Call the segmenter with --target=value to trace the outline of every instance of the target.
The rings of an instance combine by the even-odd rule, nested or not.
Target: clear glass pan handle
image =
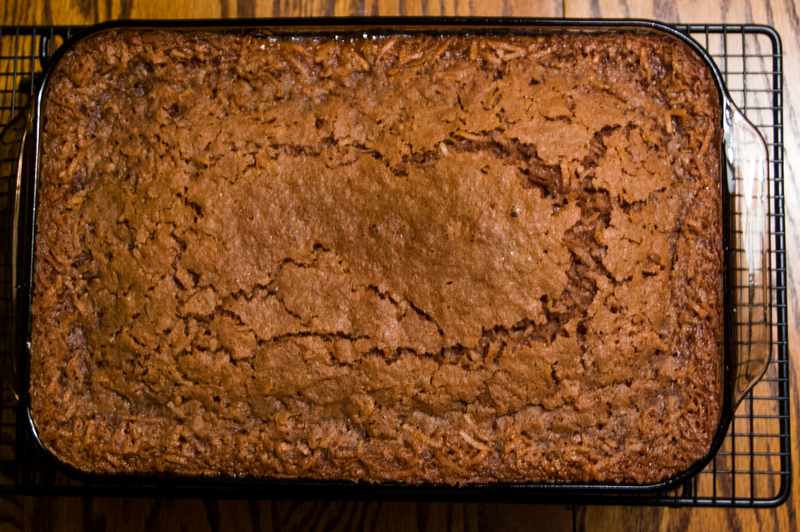
[[[0,133],[0,227],[4,228],[0,233],[0,271],[7,284],[0,288],[0,318],[3,322],[0,331],[0,368],[3,378],[15,394],[19,397],[20,387],[19,354],[16,350],[15,340],[17,331],[18,291],[18,270],[17,266],[21,208],[21,192],[24,176],[23,165],[25,154],[25,141],[30,129],[30,108],[19,113]]]
[[[769,225],[767,198],[769,193],[767,145],[759,132],[730,100],[726,99],[724,107],[724,122],[723,126],[729,208],[731,219],[731,245],[734,250],[732,269],[729,274],[733,276],[734,348],[733,387],[732,401],[734,409],[765,373],[770,362],[771,350],[767,256]]]

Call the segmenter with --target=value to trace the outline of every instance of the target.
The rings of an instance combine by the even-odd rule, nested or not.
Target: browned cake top
[[[398,37],[290,40],[209,33],[117,31],[90,38],[66,54],[49,80],[37,225],[31,391],[33,417],[42,439],[58,457],[84,470],[109,472],[158,471],[443,482],[547,480],[653,482],[682,471],[707,452],[719,417],[721,356],[721,256],[718,94],[708,69],[685,45],[666,38],[616,35],[528,37]]]

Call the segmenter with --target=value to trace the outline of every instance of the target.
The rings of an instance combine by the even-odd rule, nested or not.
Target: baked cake
[[[668,37],[622,33],[525,36],[346,36],[297,39],[217,32],[116,30],[84,39],[64,55],[50,76],[44,97],[42,156],[36,225],[30,392],[32,418],[44,445],[66,463],[88,472],[287,477],[442,483],[557,481],[642,484],[673,477],[707,454],[719,421],[722,389],[722,273],[719,94],[708,66],[684,44]]]

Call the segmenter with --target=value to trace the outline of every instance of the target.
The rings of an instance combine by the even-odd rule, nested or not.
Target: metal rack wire
[[[762,133],[770,150],[769,209],[769,282],[771,291],[772,361],[766,375],[738,408],[725,441],[713,461],[696,477],[677,489],[650,495],[591,495],[578,501],[555,498],[540,498],[530,502],[691,506],[729,506],[752,507],[775,506],[785,501],[790,489],[789,369],[787,335],[787,267],[785,250],[783,150],[783,66],[780,38],[771,28],[760,26],[706,25],[680,25],[675,28],[692,37],[708,50],[720,68],[733,99]],[[165,493],[163,487],[140,485],[87,484],[64,475],[34,447],[24,423],[25,413],[8,387],[3,383],[0,398],[0,494],[157,496]],[[0,128],[9,123],[28,102],[36,87],[37,75],[53,52],[74,30],[68,27],[0,27]],[[5,221],[12,204],[13,180],[9,160],[0,160],[0,247],[9,247],[11,229]],[[214,489],[175,485],[169,488],[169,496],[258,497],[259,492],[244,492],[231,487]],[[8,320],[10,301],[10,265],[0,260],[0,320]],[[10,357],[8,339],[0,331],[0,359]]]

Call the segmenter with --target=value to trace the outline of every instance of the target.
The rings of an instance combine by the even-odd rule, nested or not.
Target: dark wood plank
[[[24,525],[25,499],[16,497],[9,497],[5,498],[0,498],[0,530],[9,532],[14,531],[19,531],[24,529]]]
[[[3,24],[90,24],[105,20],[127,18],[141,19],[306,16],[389,16],[393,15],[444,16],[502,16],[563,17],[562,0],[331,0],[173,0],[167,2],[156,0],[9,0],[0,8]]]
[[[511,532],[542,530],[557,532],[572,532],[572,506],[535,506],[439,503],[273,501],[87,498],[71,497],[10,497],[0,499],[0,530],[19,530],[65,532],[88,530],[100,532],[122,532],[190,530],[194,532],[216,532],[222,530],[235,530],[239,532],[346,532],[354,531],[377,532],[425,531],[460,532],[486,532],[500,530]]]

